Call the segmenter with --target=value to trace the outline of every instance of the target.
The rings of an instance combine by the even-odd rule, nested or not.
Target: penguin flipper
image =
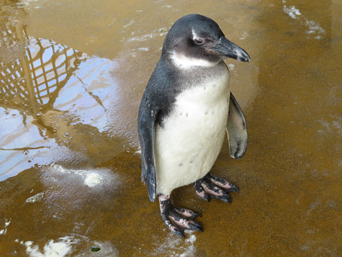
[[[230,149],[230,154],[232,158],[239,159],[244,155],[246,151],[248,138],[246,122],[244,115],[238,103],[232,93],[230,93],[229,114],[228,113],[227,127],[226,125],[227,130],[228,138]]]
[[[158,116],[158,110],[152,107],[148,108],[145,105],[142,109],[142,106],[139,111],[138,124],[138,131],[140,144],[141,148],[142,168],[142,180],[147,183],[148,191],[149,198],[151,202],[154,202],[156,197],[156,177],[154,157],[154,150],[155,128],[155,123]]]

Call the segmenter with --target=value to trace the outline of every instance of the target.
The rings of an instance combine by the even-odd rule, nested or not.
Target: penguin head
[[[162,54],[170,58],[174,65],[180,68],[188,68],[196,66],[205,66],[207,67],[214,66],[225,58],[231,58],[246,62],[250,61],[250,57],[244,50],[228,40],[223,33],[216,22],[211,19],[201,15],[195,14],[191,14],[183,17],[176,21],[168,33],[164,41]]]

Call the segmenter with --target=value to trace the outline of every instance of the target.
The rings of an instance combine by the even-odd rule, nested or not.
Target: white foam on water
[[[325,34],[325,31],[317,22],[309,20],[303,15],[302,14],[299,9],[298,9],[294,6],[287,7],[285,4],[282,10],[292,18],[298,20],[300,23],[301,24],[307,27],[308,27],[308,29],[305,33],[309,35],[309,37],[312,36],[312,38],[317,39],[322,39],[324,34]],[[282,1],[285,3],[286,3],[286,1]]]
[[[83,180],[84,184],[88,186],[89,187],[95,187],[103,184],[113,179],[113,175],[110,170],[98,169],[88,169],[80,170],[82,169],[77,170],[73,169],[69,169],[65,168],[60,165],[54,165],[52,171],[65,174],[68,175],[75,175],[80,176]]]
[[[38,245],[35,245],[33,241],[27,241],[25,242],[21,241],[21,244],[26,247],[26,252],[29,257],[60,257],[73,256],[77,257],[86,256],[105,256],[118,257],[119,252],[114,245],[110,242],[106,242],[90,241],[88,237],[77,238],[74,236],[64,236],[55,241],[56,240],[48,240],[41,250]],[[100,251],[96,253],[91,253],[89,246],[95,246],[100,248]],[[75,255],[74,252],[78,252],[80,254]]]
[[[195,257],[196,255],[196,248],[194,244],[197,238],[196,237],[191,230],[189,232],[185,234],[190,236],[185,240],[175,236],[174,234],[170,233],[169,235],[164,241],[151,255],[154,256],[160,256],[161,254],[173,257]]]
[[[88,174],[84,181],[85,184],[90,187],[93,187],[97,185],[102,183],[103,177],[96,173],[91,173],[89,174]]]
[[[34,246],[32,241],[28,241],[23,244],[26,246],[26,252],[29,256],[30,257],[64,257],[70,254],[71,254],[72,245],[78,242],[78,240],[73,238],[74,237],[66,236],[65,237],[61,237],[56,243],[54,240],[49,240],[45,245],[42,251],[40,251],[39,246],[35,245]]]

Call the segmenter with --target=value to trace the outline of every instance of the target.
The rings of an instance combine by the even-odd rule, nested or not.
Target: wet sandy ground
[[[3,256],[342,256],[342,251],[342,172],[341,145],[342,131],[342,29],[342,5],[337,1],[259,0],[203,1],[122,1],[58,0],[15,1],[1,0],[0,6],[0,251]],[[246,155],[240,160],[230,159],[227,140],[211,173],[233,182],[240,189],[240,193],[231,193],[232,205],[215,200],[208,203],[197,198],[192,184],[175,190],[172,196],[176,205],[190,208],[203,215],[198,220],[205,231],[186,235],[186,240],[179,239],[166,229],[160,216],[158,204],[149,202],[145,185],[140,180],[140,159],[136,129],[137,111],[144,88],[160,56],[162,42],[168,30],[177,19],[189,13],[199,13],[215,19],[229,39],[246,50],[253,59],[249,64],[227,59],[226,63],[230,67],[232,90],[244,111],[249,131],[249,143]]]

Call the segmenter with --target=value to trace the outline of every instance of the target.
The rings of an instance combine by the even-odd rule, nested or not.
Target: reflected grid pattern
[[[23,29],[24,38],[28,43],[25,49],[25,53],[22,57],[10,63],[0,62],[0,101],[4,104],[4,100],[14,99],[16,101],[11,103],[6,101],[6,107],[13,107],[20,110],[20,104],[30,104],[30,93],[34,95],[35,104],[42,105],[53,105],[54,102],[58,95],[58,91],[64,86],[81,62],[82,57],[82,53],[71,48],[56,43],[51,40],[45,39],[34,38],[27,36],[25,29]],[[18,48],[20,44],[18,36],[14,29],[7,28],[3,30],[3,36],[7,39],[5,43],[8,48]],[[29,74],[25,74],[25,65],[27,68]],[[31,83],[27,83],[26,79],[29,79]]]

